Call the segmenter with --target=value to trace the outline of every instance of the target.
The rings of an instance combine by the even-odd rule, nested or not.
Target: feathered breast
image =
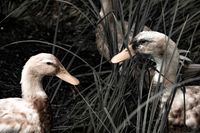
[[[35,101],[29,102],[28,102],[20,98],[8,98],[6,99],[1,99],[0,102],[0,132],[6,132],[31,133],[31,132],[38,133],[48,133],[50,128],[50,116],[48,112],[50,107],[47,99],[43,99],[39,98],[33,99]]]

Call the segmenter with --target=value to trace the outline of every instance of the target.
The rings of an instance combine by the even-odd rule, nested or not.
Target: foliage
[[[119,74],[119,65],[111,65],[96,54],[95,45],[95,36],[94,38],[95,29],[101,20],[99,16],[99,7],[97,1],[87,0],[59,0],[55,1],[51,0],[46,1],[32,0],[20,0],[16,1],[4,0],[0,0],[0,9],[1,17],[0,26],[5,25],[10,19],[14,19],[19,23],[27,24],[19,26],[28,29],[19,40],[19,36],[15,34],[17,39],[12,41],[11,45],[28,43],[35,47],[36,44],[42,47],[47,47],[48,51],[53,52],[64,60],[69,62],[68,68],[71,68],[74,73],[78,76],[81,81],[81,85],[77,88],[75,88],[74,93],[63,95],[64,90],[58,90],[61,86],[61,82],[57,82],[50,78],[47,82],[46,90],[50,97],[52,105],[54,117],[54,122],[52,132],[84,133],[109,133],[113,132],[118,133],[123,133],[158,132],[162,133],[166,125],[166,116],[158,111],[159,103],[159,98],[162,93],[152,92],[145,88],[143,81],[145,70],[145,66],[136,66],[135,61],[127,61],[123,64],[123,68]],[[200,12],[200,2],[196,0],[119,0],[114,0],[113,5],[114,9],[113,13],[120,22],[122,28],[124,21],[128,21],[129,26],[127,32],[123,29],[124,37],[124,47],[128,46],[127,36],[132,32],[134,36],[139,32],[145,24],[153,30],[162,32],[170,36],[177,43],[179,48],[183,49],[187,49],[191,51],[190,57],[196,62],[200,63],[199,48],[199,40],[200,32],[199,28]],[[117,35],[108,29],[105,29],[105,36],[108,41],[112,55],[117,54]],[[143,68],[137,80],[133,80],[132,76],[132,72],[135,67]],[[135,22],[134,32],[130,30]],[[76,51],[71,47],[76,45]],[[89,57],[84,54],[89,52]],[[108,21],[105,27],[110,25]],[[52,90],[51,87],[58,88]],[[24,39],[26,41],[18,42],[20,41]],[[20,29],[20,33],[23,34]]]

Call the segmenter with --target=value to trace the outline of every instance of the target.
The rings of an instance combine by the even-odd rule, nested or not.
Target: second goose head
[[[176,73],[178,68],[179,60],[179,53],[176,44],[167,36],[165,34],[153,31],[142,31],[144,32],[140,32],[134,39],[133,38],[132,45],[129,45],[128,48],[125,49],[121,52],[113,57],[111,60],[112,63],[117,63],[122,61],[128,59],[137,54],[147,54],[153,57],[157,65],[156,66],[157,70],[164,76],[168,78],[173,82],[176,80]],[[157,82],[159,75],[159,73],[157,73],[156,75],[155,73],[154,80]],[[161,83],[163,81],[162,77],[161,79]],[[161,67],[162,65],[162,69]]]

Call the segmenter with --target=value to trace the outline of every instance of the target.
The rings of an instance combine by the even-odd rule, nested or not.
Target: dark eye
[[[51,62],[46,62],[47,65],[53,65],[53,63]]]
[[[142,39],[139,41],[139,44],[144,44],[144,43],[148,42],[148,40]]]

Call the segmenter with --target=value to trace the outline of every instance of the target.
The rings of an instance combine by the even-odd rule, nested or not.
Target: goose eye
[[[53,65],[53,63],[51,62],[46,62],[47,65]]]
[[[141,44],[143,44],[149,41],[143,39],[138,42]]]

